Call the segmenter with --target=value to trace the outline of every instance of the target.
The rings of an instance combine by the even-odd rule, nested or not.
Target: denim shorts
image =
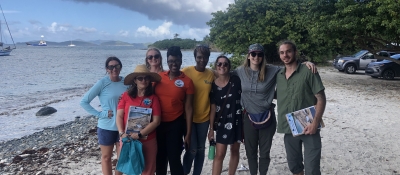
[[[118,131],[112,131],[99,128],[97,128],[98,141],[100,145],[109,146],[113,145],[118,142],[119,142],[119,135]]]

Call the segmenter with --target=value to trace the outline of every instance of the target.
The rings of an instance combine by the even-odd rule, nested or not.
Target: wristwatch
[[[126,134],[123,132],[119,132],[119,136],[122,137],[123,134]]]
[[[139,136],[137,137],[142,138],[142,135],[139,130],[138,135]]]

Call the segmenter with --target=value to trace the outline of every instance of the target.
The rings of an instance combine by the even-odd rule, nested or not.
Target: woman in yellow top
[[[205,156],[205,144],[208,133],[209,122],[210,114],[210,100],[209,96],[211,89],[212,83],[214,79],[214,73],[210,70],[206,68],[209,60],[210,54],[210,50],[208,46],[200,45],[194,49],[194,54],[196,65],[194,66],[185,67],[182,71],[187,76],[192,79],[195,89],[193,104],[193,119],[190,146],[189,150],[184,154],[183,162],[184,174],[189,174],[194,160],[194,164],[193,175],[200,175],[202,170],[203,165]]]

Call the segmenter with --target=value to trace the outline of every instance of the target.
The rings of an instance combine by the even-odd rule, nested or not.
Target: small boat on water
[[[71,40],[71,43],[67,46],[72,47],[76,46],[72,43],[72,42]]]
[[[1,41],[0,43],[1,48],[0,51],[0,56],[9,56],[12,50],[16,48],[12,48],[9,46],[4,48],[3,45],[4,45]]]
[[[41,39],[38,44],[34,44],[31,46],[47,46],[47,44],[45,40],[43,39],[44,37],[45,36],[41,35]]]
[[[6,46],[4,42],[3,44],[3,38],[5,39],[7,38],[3,37],[2,25],[3,25],[2,21],[0,19],[0,33],[1,37],[0,46],[0,56],[6,56],[10,55],[11,51],[15,49],[16,49],[16,47],[10,31],[2,9],[0,5],[0,7],[1,11],[4,18],[4,21],[7,27],[8,31],[8,33],[9,33],[14,46],[12,49],[11,46]]]

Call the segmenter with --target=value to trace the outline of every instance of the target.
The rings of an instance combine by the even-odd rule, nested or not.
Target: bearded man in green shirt
[[[320,132],[318,128],[322,120],[322,116],[324,112],[326,104],[326,99],[322,82],[318,73],[313,73],[304,65],[299,63],[296,58],[297,52],[296,45],[290,41],[283,41],[279,46],[279,54],[281,59],[285,66],[277,75],[277,93],[278,115],[278,125],[277,132],[285,134],[284,139],[285,146],[288,164],[290,170],[293,174],[298,175],[310,174],[317,175],[321,174],[320,170],[321,148],[321,141]],[[312,123],[304,128],[304,135],[293,137],[286,119],[286,114],[292,112],[311,106],[315,106],[316,113]],[[304,144],[304,165],[303,162],[302,145]]]

